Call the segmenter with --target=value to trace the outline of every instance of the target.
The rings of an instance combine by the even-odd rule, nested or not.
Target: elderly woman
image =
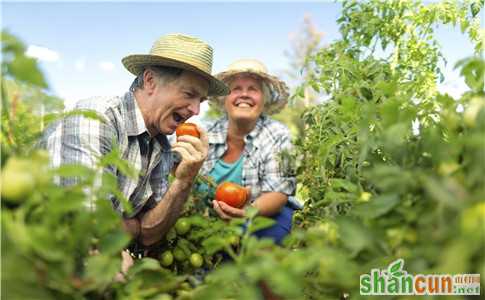
[[[208,127],[209,151],[208,157],[201,170],[202,175],[207,175],[213,178],[217,184],[228,181],[247,187],[251,194],[250,201],[246,204],[257,208],[260,215],[273,218],[276,222],[272,227],[257,232],[255,236],[271,238],[279,244],[286,235],[290,232],[293,212],[299,205],[292,197],[295,193],[296,181],[292,170],[287,169],[289,164],[284,162],[286,157],[279,155],[291,148],[291,141],[288,128],[283,124],[268,117],[268,115],[279,111],[286,105],[288,96],[288,89],[285,83],[274,76],[268,74],[266,67],[261,62],[254,60],[239,60],[230,65],[229,69],[215,76],[230,86],[230,94],[220,98],[215,102],[219,109],[225,112],[224,116]],[[213,200],[212,205],[214,209],[221,218],[226,219],[241,217],[245,216],[245,210],[232,207],[223,202]]]

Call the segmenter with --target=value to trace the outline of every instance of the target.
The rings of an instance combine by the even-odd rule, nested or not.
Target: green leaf
[[[8,71],[11,75],[17,79],[26,83],[41,87],[42,88],[47,88],[47,84],[42,73],[39,71],[36,60],[32,58],[24,56],[16,56],[13,60],[8,66]]]
[[[342,189],[348,192],[350,192],[352,193],[357,191],[357,186],[349,180],[345,179],[333,178],[329,180],[329,185],[334,191],[338,189]]]
[[[381,195],[374,197],[368,202],[354,206],[351,211],[352,214],[365,218],[369,218],[371,219],[376,218],[385,214],[394,208],[399,202],[399,196],[396,194],[384,194],[386,195]]]
[[[259,230],[267,228],[275,224],[275,220],[270,218],[261,216],[257,216],[249,223],[248,227],[248,231],[249,233],[253,233]]]
[[[45,260],[55,262],[61,262],[65,259],[66,255],[63,248],[60,243],[56,240],[55,236],[52,231],[48,227],[44,226],[39,226],[30,229],[30,233],[32,241],[32,247],[37,254],[45,259]]]
[[[85,275],[86,279],[93,282],[90,288],[95,289],[100,289],[104,288],[112,281],[115,276],[121,269],[121,258],[119,254],[115,257],[111,257],[102,253],[97,255],[91,256],[86,259],[86,271]]]
[[[127,245],[130,241],[130,237],[125,232],[121,231],[117,231],[107,234],[106,236],[102,237],[101,238],[99,247],[101,252],[106,254],[109,255],[113,254],[120,253],[123,248],[127,246]]]
[[[372,236],[361,222],[353,220],[348,217],[341,217],[336,219],[337,224],[340,238],[345,247],[351,251],[351,255],[354,256],[358,254],[361,251],[366,248],[371,248],[372,242]]]
[[[437,202],[442,203],[449,207],[456,209],[462,207],[463,203],[462,203],[455,198],[453,194],[448,191],[445,185],[444,185],[438,180],[430,176],[422,176],[422,181],[425,189],[429,196]]]
[[[158,261],[152,258],[144,257],[146,258],[140,259],[135,261],[134,265],[128,270],[128,276],[132,277],[143,271],[156,271],[161,269],[160,265]]]
[[[54,174],[57,175],[64,177],[76,177],[87,178],[91,178],[95,175],[95,171],[90,168],[80,164],[64,164],[60,166],[55,170],[54,169]]]
[[[110,152],[100,158],[99,164],[104,167],[112,166],[113,167],[122,174],[132,179],[137,179],[138,173],[135,168],[131,166],[130,161],[122,159],[120,150],[118,146],[115,146]]]
[[[202,247],[203,245],[205,251],[210,255],[211,255],[223,249],[224,249],[227,244],[227,243],[226,239],[220,236],[213,235],[215,236],[210,236],[206,238],[206,239],[202,241]]]

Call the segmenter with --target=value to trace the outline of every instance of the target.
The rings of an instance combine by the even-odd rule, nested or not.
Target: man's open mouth
[[[175,122],[178,124],[185,122],[186,118],[183,118],[185,117],[176,112],[175,111],[172,115]]]

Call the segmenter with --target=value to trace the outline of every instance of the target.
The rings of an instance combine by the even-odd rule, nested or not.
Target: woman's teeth
[[[247,108],[251,107],[248,103],[240,103],[235,106],[239,107]]]

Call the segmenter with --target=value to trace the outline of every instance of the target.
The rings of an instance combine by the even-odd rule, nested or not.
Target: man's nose
[[[191,114],[194,115],[198,115],[200,111],[200,102],[198,101],[194,101],[194,103],[191,103],[188,108]]]

